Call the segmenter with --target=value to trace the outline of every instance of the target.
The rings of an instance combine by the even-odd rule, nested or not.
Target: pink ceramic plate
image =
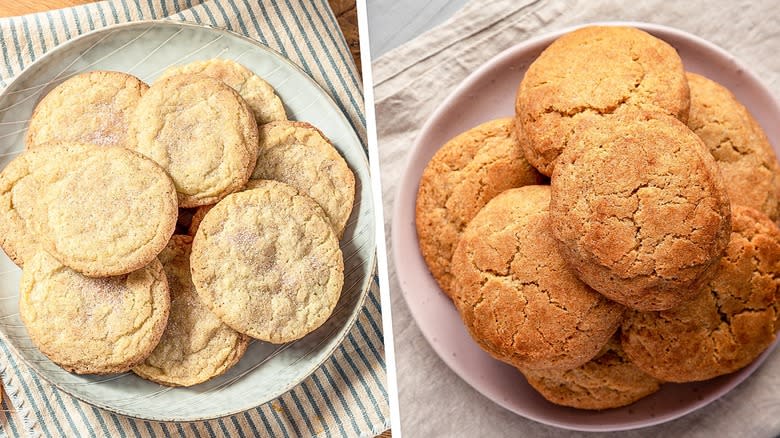
[[[552,405],[536,393],[515,369],[491,358],[470,338],[450,300],[441,292],[428,270],[419,251],[414,221],[414,209],[418,183],[425,166],[439,147],[452,137],[485,121],[513,114],[516,88],[529,64],[557,37],[574,29],[568,29],[533,39],[502,52],[469,76],[434,113],[424,127],[413,149],[396,198],[392,231],[393,255],[403,294],[419,327],[436,352],[447,365],[474,388],[498,404],[520,415],[539,422],[564,428],[591,431],[612,431],[644,427],[672,420],[708,404],[728,392],[751,374],[771,352],[771,348],[749,366],[736,373],[708,381],[690,384],[667,384],[657,393],[627,407],[598,412],[584,411]],[[687,70],[704,74],[729,88],[751,111],[762,125],[776,149],[780,144],[780,109],[768,91],[746,67],[723,50],[700,38],[669,27],[642,23],[601,23],[629,25],[643,29],[669,43],[677,49]]]

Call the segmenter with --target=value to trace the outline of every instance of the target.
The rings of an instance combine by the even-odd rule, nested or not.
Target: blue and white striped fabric
[[[374,277],[368,297],[354,328],[329,360],[300,385],[272,402],[240,414],[210,421],[183,423],[168,423],[137,420],[108,412],[81,402],[40,379],[13,354],[4,340],[0,339],[0,373],[6,393],[0,410],[0,436],[202,436],[206,437],[229,436],[374,436],[389,428],[389,415],[378,282]],[[203,23],[226,28],[253,38],[279,51],[301,67],[333,96],[365,144],[365,125],[361,84],[347,46],[326,0],[138,0],[104,2],[21,17],[0,19],[0,40],[2,55],[0,62],[0,87],[5,87],[13,77],[48,50],[65,41],[86,32],[116,23],[144,19],[165,18]]]

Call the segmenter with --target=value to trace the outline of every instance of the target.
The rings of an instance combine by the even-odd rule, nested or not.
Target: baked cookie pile
[[[131,371],[148,380],[171,386],[193,386],[225,372],[239,361],[252,339],[273,343],[293,342],[318,328],[331,316],[343,288],[344,268],[339,242],[354,204],[355,178],[346,162],[320,131],[306,122],[288,121],[282,102],[268,83],[235,61],[214,59],[169,68],[150,86],[127,73],[96,70],[71,77],[52,90],[36,105],[25,140],[26,149],[0,172],[0,246],[22,270],[19,311],[32,341],[47,357],[71,373],[101,374]]]
[[[674,47],[640,30],[627,27],[585,27],[562,36],[545,49],[529,67],[518,88],[514,118],[494,120],[464,132],[441,147],[425,169],[417,192],[416,223],[421,252],[438,285],[453,301],[473,339],[492,356],[519,369],[532,387],[553,403],[585,409],[605,409],[628,405],[658,390],[664,382],[700,381],[733,372],[753,362],[774,341],[780,322],[780,230],[775,222],[780,216],[780,171],[775,153],[757,122],[726,88],[698,74],[686,72]]]

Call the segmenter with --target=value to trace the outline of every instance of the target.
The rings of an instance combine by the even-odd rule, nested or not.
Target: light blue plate
[[[360,141],[346,118],[328,94],[299,68],[276,52],[251,40],[226,30],[170,21],[145,21],[118,25],[98,30],[70,41],[47,53],[19,75],[0,96],[0,168],[4,168],[23,148],[23,139],[29,118],[37,102],[50,90],[68,77],[89,70],[115,70],[131,73],[150,84],[167,66],[218,57],[233,59],[248,67],[272,85],[284,103],[290,119],[310,122],[324,132],[345,158],[356,176],[356,194],[355,205],[341,242],[345,266],[345,280],[341,298],[331,318],[319,329],[298,341],[283,345],[275,345],[254,341],[238,364],[224,375],[190,388],[170,388],[146,381],[131,373],[109,376],[80,376],[66,372],[43,356],[31,342],[18,314],[18,287],[21,271],[4,254],[0,253],[0,331],[18,355],[43,378],[62,390],[90,404],[132,417],[165,421],[190,421],[214,418],[246,410],[274,399],[300,383],[327,359],[352,327],[363,304],[373,273],[375,261],[374,216],[367,159]]]

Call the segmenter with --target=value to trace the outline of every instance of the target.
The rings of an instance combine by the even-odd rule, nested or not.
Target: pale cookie
[[[75,142],[107,146],[125,146],[135,141],[128,133],[129,121],[141,97],[149,87],[139,79],[126,73],[111,71],[92,71],[77,75],[65,81],[49,92],[37,105],[32,115],[26,137],[25,142],[28,149],[51,143],[64,142]]]
[[[149,265],[126,275],[103,278],[88,278],[70,269],[42,250],[26,263],[22,275],[20,287],[19,313],[31,339],[41,352],[64,369],[80,374],[103,374],[124,372],[144,360],[154,349],[163,333],[168,318],[170,303],[167,281],[161,263],[155,258]]]
[[[578,29],[559,38],[546,48],[529,67],[518,89],[516,101],[516,114],[529,139],[529,148],[525,149],[528,161],[546,175],[551,175],[558,155],[563,151],[582,120],[599,118],[606,114],[618,113],[628,108],[660,111],[686,122],[689,109],[689,90],[681,59],[673,47],[643,31],[627,27],[604,27],[592,26]]]
[[[629,405],[659,390],[662,382],[641,371],[627,359],[621,347],[619,336],[611,339],[598,356],[581,366],[568,370],[521,370],[530,385],[549,401],[556,404],[580,409],[601,410]]]
[[[355,178],[347,163],[324,135],[316,128],[308,123],[291,121],[270,123],[260,127],[260,148],[256,166],[250,178],[276,180],[291,185],[301,193],[308,196],[317,202],[325,212],[338,237],[341,237],[353,207],[355,192]]]
[[[682,123],[672,117],[656,113],[628,113],[624,115],[598,119],[572,137],[566,150],[561,154],[552,177],[551,220],[561,253],[582,280],[596,290],[612,299],[637,310],[661,310],[671,308],[693,298],[697,290],[706,280],[707,271],[716,265],[728,242],[730,230],[730,204],[716,164],[699,138]]]
[[[131,131],[136,132],[137,142],[134,149],[161,165],[172,178],[178,192],[179,206],[186,208],[215,203],[228,194],[240,189],[248,180],[257,159],[257,126],[248,106],[234,90],[218,80],[204,76],[190,75],[177,75],[154,83],[140,101],[132,121]]]
[[[220,319],[235,330],[261,340],[274,343],[284,343],[298,339],[322,325],[330,316],[339,298],[343,282],[343,261],[337,238],[321,208],[311,199],[298,193],[293,187],[274,181],[263,181],[257,188],[229,195],[215,206],[205,216],[194,238],[191,259],[192,279],[200,297]]]
[[[205,216],[214,206],[214,204],[198,207],[192,215],[188,229],[188,235],[193,236],[195,235],[200,224]],[[249,180],[245,186],[244,186],[243,190],[247,190],[255,188],[264,183],[264,180]]]
[[[775,326],[780,286],[780,229],[765,215],[753,209],[736,205],[733,209],[733,229],[730,242],[712,280],[701,289],[695,299],[670,310],[655,312],[632,312],[623,324],[622,344],[628,358],[643,371],[660,379],[673,382],[681,382],[705,380],[735,371],[754,361],[775,339]]]
[[[473,339],[495,358],[522,369],[570,369],[581,365],[596,356],[615,332],[622,319],[624,308],[594,291],[576,278],[556,251],[549,221],[550,186],[526,186],[503,192],[487,203],[468,224],[453,255],[451,271],[454,275],[455,292],[453,299]]]
[[[697,74],[687,73],[691,96],[691,105],[688,125],[703,141],[714,157],[723,176],[728,194],[733,203],[754,208],[766,214],[774,221],[780,220],[780,168],[774,151],[761,127],[748,111],[729,90],[713,81]]]
[[[451,297],[453,288],[450,267],[452,254],[463,231],[468,223],[487,202],[500,193],[510,188],[544,183],[544,178],[525,160],[522,150],[526,145],[518,139],[514,131],[512,118],[503,118],[484,123],[453,138],[443,145],[430,160],[421,177],[416,202],[416,226],[420,249],[426,264],[444,293]]]
[[[150,263],[166,245],[175,228],[177,217],[176,193],[172,182],[160,166],[143,156],[125,148],[105,148],[88,145],[64,145],[41,148],[40,152],[52,154],[52,171],[35,173],[41,185],[42,195],[35,214],[41,225],[39,236],[44,248],[65,265],[85,275],[94,277],[126,274]]]
[[[210,60],[197,61],[181,66],[173,66],[164,71],[157,80],[180,74],[196,74],[210,77],[220,80],[238,92],[252,110],[258,125],[264,124],[269,122],[287,120],[284,107],[272,86],[244,66],[232,60],[226,59],[208,59]]]
[[[167,277],[171,299],[171,308],[167,326],[158,344],[149,357],[141,364],[133,368],[133,372],[146,379],[169,386],[192,386],[206,381],[225,372],[239,361],[248,347],[249,341],[248,337],[235,331],[226,325],[203,304],[195,291],[191,278],[189,259],[192,239],[190,236],[174,235],[159,257]]]

